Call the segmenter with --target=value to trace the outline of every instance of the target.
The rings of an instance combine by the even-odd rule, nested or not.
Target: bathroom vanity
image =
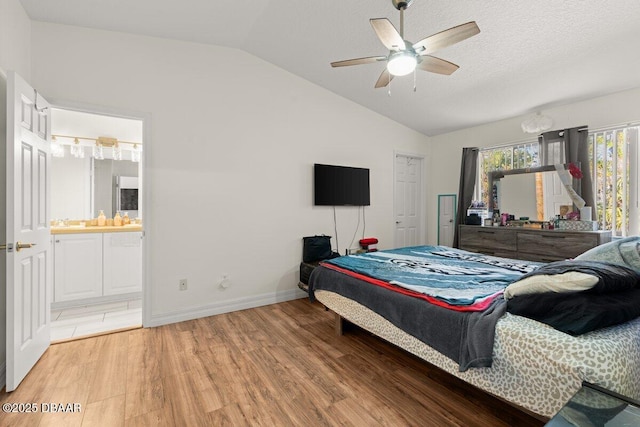
[[[53,307],[67,307],[72,305],[114,301],[125,299],[140,295],[142,280],[142,226],[138,224],[124,226],[84,226],[51,227],[53,242],[54,286]]]

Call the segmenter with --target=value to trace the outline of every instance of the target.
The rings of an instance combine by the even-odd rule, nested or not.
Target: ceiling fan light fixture
[[[417,60],[415,55],[411,53],[406,51],[402,51],[394,54],[389,58],[387,65],[387,69],[389,73],[395,76],[403,76],[407,75],[411,73],[415,70],[417,64]]]

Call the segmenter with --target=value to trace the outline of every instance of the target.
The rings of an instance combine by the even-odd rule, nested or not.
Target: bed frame
[[[494,362],[492,368],[473,368],[460,373],[458,364],[392,324],[381,316],[357,302],[330,291],[316,290],[316,299],[335,314],[335,334],[343,335],[345,320],[358,326],[432,364],[454,376],[499,398],[541,420],[553,417],[580,388],[583,381],[594,383],[634,399],[640,398],[640,384],[637,380],[640,376],[640,318],[620,325],[575,337],[570,336],[538,322],[508,313],[498,322],[494,347]],[[567,349],[559,356],[557,348]],[[593,355],[589,360],[584,357],[586,353]]]

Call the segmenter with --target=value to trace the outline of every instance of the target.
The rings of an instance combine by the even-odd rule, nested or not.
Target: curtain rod
[[[634,122],[629,122],[612,125],[608,125],[604,127],[590,129],[588,128],[580,128],[579,131],[587,130],[591,133],[595,133],[608,131],[615,130],[622,128],[631,127],[640,127],[640,121],[632,121]],[[496,145],[479,148],[479,152],[502,148],[509,147],[517,145],[521,145],[529,143],[538,143],[538,136],[534,136],[535,139],[528,139],[516,140]]]
[[[605,131],[616,130],[622,128],[632,127],[636,127],[640,126],[640,121],[636,121],[634,122],[620,123],[620,124],[605,126],[607,127],[603,127],[592,129],[590,129],[590,132],[601,132]]]

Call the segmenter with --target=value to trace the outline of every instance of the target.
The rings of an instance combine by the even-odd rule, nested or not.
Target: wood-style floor
[[[1,403],[80,403],[81,411],[77,413],[0,414],[0,425],[47,426],[235,426],[254,425],[277,426],[539,426],[543,423],[476,389],[358,328],[349,328],[343,336],[335,336],[333,314],[303,299],[155,328],[141,329],[52,345],[15,392],[0,392]]]

